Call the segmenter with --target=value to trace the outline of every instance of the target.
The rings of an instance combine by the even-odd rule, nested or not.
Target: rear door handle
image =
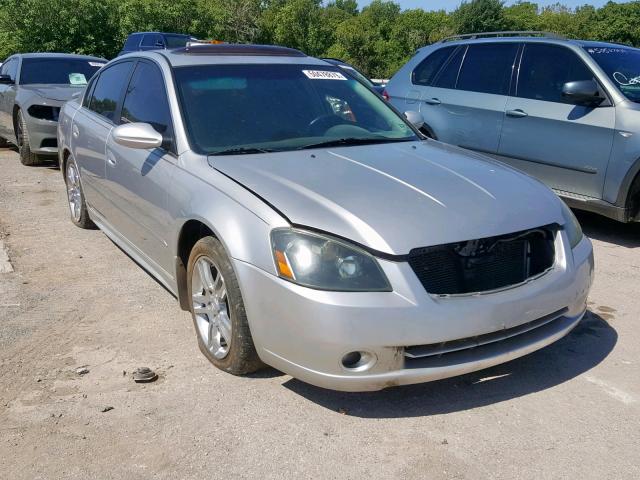
[[[79,136],[79,130],[77,126],[77,125],[74,124],[72,127],[72,134],[74,138],[78,138]]]
[[[116,166],[117,161],[111,152],[107,152],[107,163],[111,166]]]
[[[506,115],[511,117],[518,118],[523,118],[528,116],[528,114],[522,110],[520,109],[516,109],[514,110],[508,110],[506,111]]]
[[[441,101],[437,98],[428,98],[430,99],[425,99],[424,102],[430,105],[440,105],[441,103]]]

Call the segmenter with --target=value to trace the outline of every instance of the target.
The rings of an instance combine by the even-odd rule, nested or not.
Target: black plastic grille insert
[[[448,295],[465,294],[495,290],[517,284],[542,273],[553,266],[555,258],[554,239],[557,228],[553,225],[510,234],[429,247],[413,249],[409,254],[409,264],[428,293],[439,295]]]

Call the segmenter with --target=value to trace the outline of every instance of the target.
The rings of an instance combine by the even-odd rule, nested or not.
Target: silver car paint
[[[77,161],[91,216],[104,232],[179,298],[184,266],[178,256],[180,234],[189,221],[206,224],[222,242],[237,274],[257,352],[266,363],[316,385],[345,390],[376,390],[390,385],[431,380],[470,371],[521,356],[552,342],[569,332],[583,315],[594,267],[590,241],[585,238],[572,252],[563,230],[556,238],[556,263],[551,271],[532,282],[491,294],[446,299],[428,295],[406,262],[378,259],[393,287],[393,292],[363,293],[327,292],[298,286],[277,277],[270,242],[270,231],[299,221],[389,253],[407,253],[409,249],[451,239],[483,237],[551,223],[564,224],[558,199],[543,185],[494,162],[484,162],[453,147],[432,142],[314,150],[305,152],[208,158],[189,150],[169,66],[161,53],[131,54],[154,61],[164,73],[176,136],[176,154],[164,154],[144,176],[142,170],[150,152],[118,149],[115,164],[124,168],[121,175],[109,165],[107,149],[113,124],[96,126],[98,116],[73,101],[66,104],[61,113],[59,135],[62,161],[69,155]],[[564,307],[569,309],[559,331],[522,345],[506,343],[490,355],[439,368],[402,369],[401,346],[458,338],[503,329],[535,319]],[[228,62],[279,63],[323,63],[313,59],[181,56],[164,53],[175,64]],[[368,372],[347,372],[340,366],[341,355],[357,347],[369,350],[378,360]],[[86,188],[87,182],[96,182],[105,188]]]
[[[590,56],[581,48],[584,43],[591,45],[598,42],[584,42],[546,38],[496,38],[446,42],[432,45],[422,49],[397,72],[386,87],[392,103],[401,110],[412,108],[421,111],[428,127],[439,140],[485,153],[543,180],[574,207],[593,210],[619,220],[628,220],[631,213],[627,211],[627,193],[632,182],[640,170],[640,138],[638,105],[627,100]],[[590,68],[611,99],[611,105],[591,109],[564,104],[515,97],[420,86],[411,84],[411,72],[424,58],[437,49],[449,46],[496,42],[537,43],[557,45],[571,50]],[[519,108],[529,115],[519,118],[511,117],[505,113]]]
[[[103,63],[107,63],[106,59],[90,56],[63,54],[34,53],[32,54],[20,54],[9,57],[7,61],[14,57],[19,60],[18,73],[15,85],[0,85],[0,115],[2,127],[0,136],[13,143],[17,142],[16,133],[14,127],[14,109],[19,108],[26,122],[32,151],[37,154],[44,154],[55,155],[58,151],[58,147],[40,147],[43,139],[55,139],[57,135],[57,122],[33,117],[27,111],[33,105],[43,105],[55,107],[61,107],[67,101],[81,94],[85,87],[60,85],[20,85],[20,73],[22,65],[22,58],[62,57],[83,59]]]

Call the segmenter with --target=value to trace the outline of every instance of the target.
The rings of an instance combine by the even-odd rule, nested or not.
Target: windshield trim
[[[170,59],[164,52],[160,51],[159,53],[165,58],[170,65],[170,72],[173,85],[173,90],[177,102],[182,128],[188,149],[197,154],[208,157],[215,155],[215,152],[208,152],[200,148],[194,140],[192,134],[188,126],[182,93],[178,86],[178,82],[176,76],[176,71],[188,68],[221,65],[218,63],[210,62],[204,63],[181,65],[172,65]],[[378,99],[400,119],[414,134],[414,138],[409,137],[399,138],[404,141],[421,141],[427,138],[413,124],[409,122],[399,110],[389,102],[385,101],[376,91],[354,78],[359,83],[376,95]],[[322,68],[329,68],[340,73],[341,69],[337,66],[329,64],[319,65],[315,63],[311,64],[301,62],[291,63],[274,63],[248,62],[244,61],[233,65],[262,65],[266,67],[270,66],[285,65],[296,65],[302,68],[308,67],[315,68],[322,66]],[[271,152],[267,152],[264,154],[275,154],[290,151],[296,151],[296,149],[288,150],[275,150]]]

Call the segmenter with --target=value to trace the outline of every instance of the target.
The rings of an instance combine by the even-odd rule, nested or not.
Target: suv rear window
[[[416,67],[412,73],[412,83],[417,85],[430,86],[437,74],[456,48],[457,47],[451,46],[436,50],[430,54]]]
[[[465,56],[456,86],[456,90],[461,90],[500,95],[504,95],[508,93],[514,62],[519,45],[515,43],[489,43],[485,44],[470,45]]]

